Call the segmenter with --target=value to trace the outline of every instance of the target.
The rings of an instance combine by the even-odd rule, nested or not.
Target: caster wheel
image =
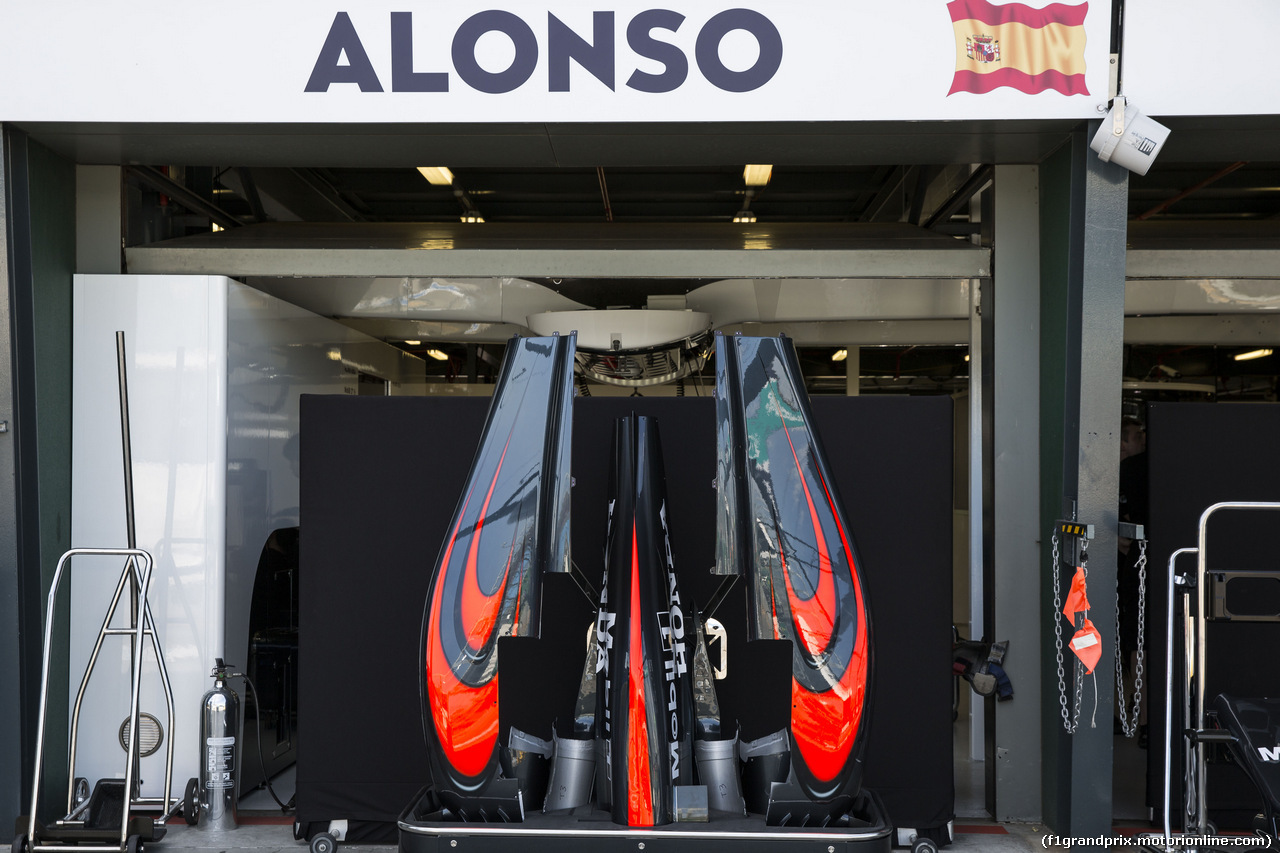
[[[126,841],[126,853],[143,853],[144,847],[143,843],[140,837],[136,835],[130,835]]]
[[[327,832],[321,832],[314,836],[310,842],[310,853],[335,853],[336,849],[336,841],[333,835]]]
[[[193,777],[188,781],[185,791],[182,812],[183,818],[187,825],[194,826],[198,824],[200,813],[200,796],[199,780]]]
[[[300,823],[296,819],[293,823],[293,837],[295,841],[301,841],[305,839],[307,829],[308,825]]]
[[[76,777],[74,781],[73,790],[73,808],[79,806],[88,800],[90,796],[90,788],[87,780],[83,777]]]
[[[30,849],[28,842],[28,836],[24,834],[20,834],[13,840],[11,848],[11,853],[29,853]]]
[[[912,853],[938,853],[939,847],[932,839],[926,838],[916,838],[912,844]]]

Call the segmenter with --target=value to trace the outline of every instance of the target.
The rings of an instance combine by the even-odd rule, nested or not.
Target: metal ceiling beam
[[[983,164],[974,171],[966,182],[949,198],[923,223],[923,227],[931,229],[942,223],[949,221],[950,217],[974,196],[985,188],[990,182],[994,174],[994,166],[990,164]]]
[[[193,212],[206,216],[223,228],[236,228],[244,224],[240,220],[168,177],[158,170],[148,166],[135,165],[126,167],[127,174],[142,183],[168,196],[182,206]]]
[[[268,218],[265,212],[262,200],[257,190],[251,171],[247,168],[237,168],[235,170],[240,182],[244,196],[249,205],[256,222],[265,222]]]
[[[1280,316],[1252,314],[1209,317],[1204,316],[1126,317],[1124,324],[1124,343],[1129,344],[1210,345],[1247,346],[1280,346]]]
[[[889,278],[968,279],[988,276],[990,250],[903,224],[765,224],[749,226],[685,223],[620,226],[599,221],[568,226],[359,223],[270,223],[218,234],[198,235],[125,250],[129,272],[249,276],[330,277],[409,276],[598,278]]]
[[[1126,279],[1203,279],[1210,280],[1233,279],[1275,279],[1280,268],[1280,249],[1250,248],[1201,248],[1181,249],[1129,249],[1126,260]]]
[[[602,199],[606,221],[612,222],[614,218],[607,184],[604,169],[603,167],[597,166],[596,173]]]
[[[888,204],[900,190],[907,176],[908,168],[904,166],[897,166],[890,174],[865,209],[855,218],[859,221],[864,222],[877,221]]]
[[[1135,218],[1140,221],[1144,221],[1166,210],[1171,206],[1248,164],[1247,161],[1238,161],[1213,174],[1209,177],[1179,192],[1172,197],[1149,209]]]
[[[217,274],[231,276],[262,276],[573,277],[590,278],[667,277],[690,278],[843,278],[853,275],[878,278],[970,278],[987,276],[989,252],[963,248],[923,251],[907,249],[754,250],[644,249],[458,249],[443,251],[333,248],[329,249],[173,248],[134,247],[126,249],[128,272],[138,274]]]
[[[313,169],[297,168],[288,170],[297,181],[301,182],[327,209],[329,216],[324,218],[331,220],[335,214],[341,220],[354,222],[363,220],[364,216],[347,202],[329,182],[325,180]]]

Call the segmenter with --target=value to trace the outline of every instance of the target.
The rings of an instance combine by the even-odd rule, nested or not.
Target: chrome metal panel
[[[327,317],[398,319],[406,318],[458,323],[506,323],[525,328],[529,315],[553,311],[569,311],[586,307],[542,285],[519,278],[501,277],[470,278],[422,277],[399,277],[340,278],[254,277],[248,282],[254,287],[293,304]]]
[[[927,278],[912,279],[854,278],[833,278],[813,279],[797,277],[784,279],[733,279],[714,282],[691,291],[687,298],[688,307],[712,314],[715,327],[744,322],[807,322],[870,318],[901,319],[965,319],[968,314],[970,280]]]
[[[739,332],[747,335],[766,337],[785,335],[798,347],[839,346],[876,346],[900,344],[937,345],[964,345],[970,342],[969,324],[966,320],[946,319],[939,320],[925,319],[902,320],[853,319],[812,322],[776,323],[746,323],[730,324],[719,329],[728,336]]]

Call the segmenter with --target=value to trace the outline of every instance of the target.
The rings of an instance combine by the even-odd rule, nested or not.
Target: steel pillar
[[[1042,687],[1044,819],[1061,835],[1078,837],[1111,834],[1112,765],[1116,588],[1116,544],[1128,175],[1122,167],[1100,161],[1088,147],[1086,131],[1081,131],[1041,166],[1042,205],[1041,232],[1041,536],[1047,544],[1055,520],[1075,512],[1080,522],[1094,525],[1096,537],[1088,547],[1088,594],[1091,618],[1101,636],[1103,655],[1094,676],[1085,676],[1079,724],[1073,735],[1065,731],[1055,655],[1055,624],[1061,625],[1065,642],[1073,631],[1052,609],[1051,548],[1041,548]],[[1072,653],[1063,651],[1068,709],[1074,705]],[[1059,584],[1069,584],[1071,568],[1063,567]]]

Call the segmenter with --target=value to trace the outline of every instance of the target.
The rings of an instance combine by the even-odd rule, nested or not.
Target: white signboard
[[[1123,90],[1131,103],[1150,116],[1201,115],[1280,115],[1280,64],[1276,60],[1277,40],[1280,36],[1280,4],[1272,0],[1218,0],[1210,5],[1189,0],[1127,0],[1124,9],[1126,25],[1122,71]]]
[[[731,0],[680,0],[582,3],[565,0],[494,0],[490,3],[398,0],[229,0],[215,4],[129,0],[0,0],[0,121],[345,123],[857,121],[1098,117],[1107,100],[1111,0],[1017,3],[994,0],[767,0],[740,7]]]

